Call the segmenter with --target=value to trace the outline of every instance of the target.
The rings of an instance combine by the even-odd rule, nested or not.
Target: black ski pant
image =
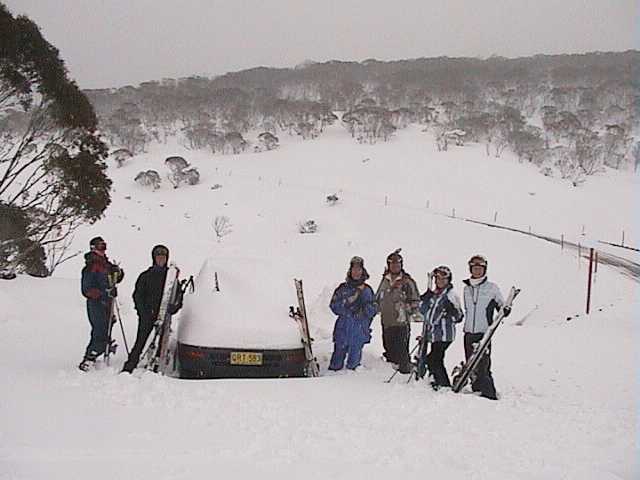
[[[429,372],[434,376],[434,383],[436,386],[447,387],[451,386],[450,380],[444,363],[445,352],[452,342],[432,342],[430,351],[426,356],[426,362]]]
[[[481,396],[492,399],[497,399],[497,395],[491,371],[491,344],[489,344],[485,353],[480,360],[475,370],[475,377],[472,382],[472,390],[481,392]],[[464,333],[464,340],[465,355],[467,362],[474,353],[474,343],[480,342],[483,337],[484,333]]]
[[[147,321],[139,318],[138,326],[135,343],[130,353],[128,358],[123,367],[123,371],[131,373],[137,366],[141,355],[149,337],[154,328],[154,321]]]
[[[383,325],[383,343],[385,350],[385,356],[390,362],[399,364],[401,370],[405,370],[410,367],[409,347],[410,333],[410,326],[408,323],[400,326],[384,327]]]

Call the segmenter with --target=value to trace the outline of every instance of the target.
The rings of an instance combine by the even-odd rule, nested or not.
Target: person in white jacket
[[[498,286],[487,279],[487,268],[488,264],[486,258],[481,255],[474,255],[469,259],[470,278],[464,280],[464,304],[465,308],[464,339],[465,356],[467,360],[474,354],[474,343],[479,342],[493,321],[494,313],[504,307],[504,299]],[[472,390],[479,392],[486,398],[497,400],[497,395],[491,371],[491,344],[475,370],[475,378],[472,378]],[[511,313],[509,307],[505,307],[504,317]]]

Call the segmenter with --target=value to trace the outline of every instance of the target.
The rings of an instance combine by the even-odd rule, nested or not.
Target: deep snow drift
[[[498,222],[579,241],[583,227],[591,238],[615,241],[623,228],[630,244],[638,239],[632,205],[638,178],[609,172],[576,189],[510,159],[486,159],[483,146],[471,145],[437,153],[430,138],[416,129],[401,132],[391,143],[369,146],[357,145],[337,125],[316,141],[303,142],[285,138],[279,151],[219,157],[160,145],[120,169],[109,169],[114,181],[113,204],[103,221],[78,233],[75,247],[84,249],[89,238],[99,233],[108,241],[110,258],[120,261],[127,275],[120,289],[121,308],[130,344],[135,334],[136,320],[130,297],[137,274],[149,265],[152,245],[165,242],[184,274],[196,274],[206,256],[255,258],[278,267],[269,273],[237,263],[237,278],[256,278],[268,291],[271,277],[290,290],[281,293],[283,317],[295,298],[293,277],[304,279],[310,322],[323,375],[320,379],[183,381],[142,372],[133,376],[116,374],[125,357],[121,348],[112,366],[85,375],[76,369],[88,337],[88,324],[79,290],[80,257],[63,265],[52,279],[21,278],[0,283],[0,371],[6,383],[0,406],[0,478],[37,479],[185,478],[220,476],[275,478],[422,478],[429,476],[457,479],[638,479],[637,404],[638,285],[612,268],[599,267],[594,288],[593,313],[585,317],[586,264],[575,252],[525,236],[459,221],[444,214],[492,220],[497,210]],[[355,372],[327,373],[333,321],[328,305],[332,291],[344,277],[351,255],[363,256],[375,290],[388,252],[402,246],[406,269],[424,291],[427,270],[444,263],[450,266],[459,292],[469,256],[481,252],[489,258],[489,275],[505,292],[513,283],[523,289],[511,316],[496,335],[493,348],[493,372],[501,399],[494,403],[466,393],[434,392],[423,383],[409,383],[400,375],[386,385],[391,369],[382,361],[379,319],[374,320],[373,344],[366,346],[362,368]],[[180,153],[201,171],[202,184],[173,190],[166,181],[158,192],[145,191],[132,182],[137,171],[152,168],[164,173],[163,158]],[[230,217],[234,231],[217,243],[211,224],[219,214]],[[461,332],[446,356],[449,370],[463,358]],[[237,306],[248,316],[264,315],[261,305],[249,298]],[[299,235],[296,224],[311,218],[320,226],[317,234]],[[335,192],[341,200],[331,207],[324,198]]]

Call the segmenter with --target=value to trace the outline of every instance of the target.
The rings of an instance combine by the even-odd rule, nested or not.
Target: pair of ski
[[[179,279],[179,269],[173,261],[168,268],[163,289],[163,293],[156,321],[154,325],[154,332],[148,345],[143,352],[140,366],[153,372],[165,374],[169,371],[170,358],[169,353],[169,342],[171,334],[171,330],[172,314],[169,307],[174,304],[178,295],[178,291],[181,287]]]
[[[505,307],[511,309],[514,301],[521,290],[512,286],[503,306],[494,320],[479,342],[475,344],[474,352],[470,358],[456,367],[453,372],[452,391],[456,393],[460,392],[473,376],[482,359],[487,352],[491,341],[496,331],[503,322],[505,314]],[[425,323],[420,341],[418,345],[419,351],[414,368],[415,379],[418,380],[422,378],[426,371],[426,366],[424,360],[424,351],[427,347],[426,336],[428,326]]]
[[[310,335],[308,320],[305,303],[302,280],[294,279],[295,286],[298,303],[297,309],[292,306],[289,307],[289,316],[295,320],[298,325],[300,333],[301,341],[304,347],[306,363],[306,376],[316,377],[319,376],[319,366],[317,360],[313,355],[312,346],[313,340]]]

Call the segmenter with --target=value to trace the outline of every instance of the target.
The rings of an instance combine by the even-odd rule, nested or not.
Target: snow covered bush
[[[200,174],[196,168],[191,168],[189,169],[176,171],[168,175],[168,179],[172,184],[174,188],[178,188],[181,183],[186,183],[189,185],[195,185],[199,183],[200,179]]]
[[[151,187],[154,191],[160,188],[161,180],[160,176],[157,171],[153,170],[148,170],[139,172],[134,179],[135,182],[144,187]]]
[[[326,198],[326,202],[331,206],[335,205],[339,200],[339,198],[336,193],[331,195],[328,195]]]
[[[298,225],[298,229],[299,233],[304,234],[312,234],[317,232],[318,227],[314,220],[305,220],[307,221],[300,222]]]
[[[112,157],[116,163],[118,168],[121,168],[126,161],[133,157],[133,154],[128,149],[123,148],[116,150],[109,155]]]
[[[278,144],[279,140],[278,137],[269,132],[264,132],[258,135],[258,139],[261,145],[267,150],[272,150],[278,147],[280,145]]]

